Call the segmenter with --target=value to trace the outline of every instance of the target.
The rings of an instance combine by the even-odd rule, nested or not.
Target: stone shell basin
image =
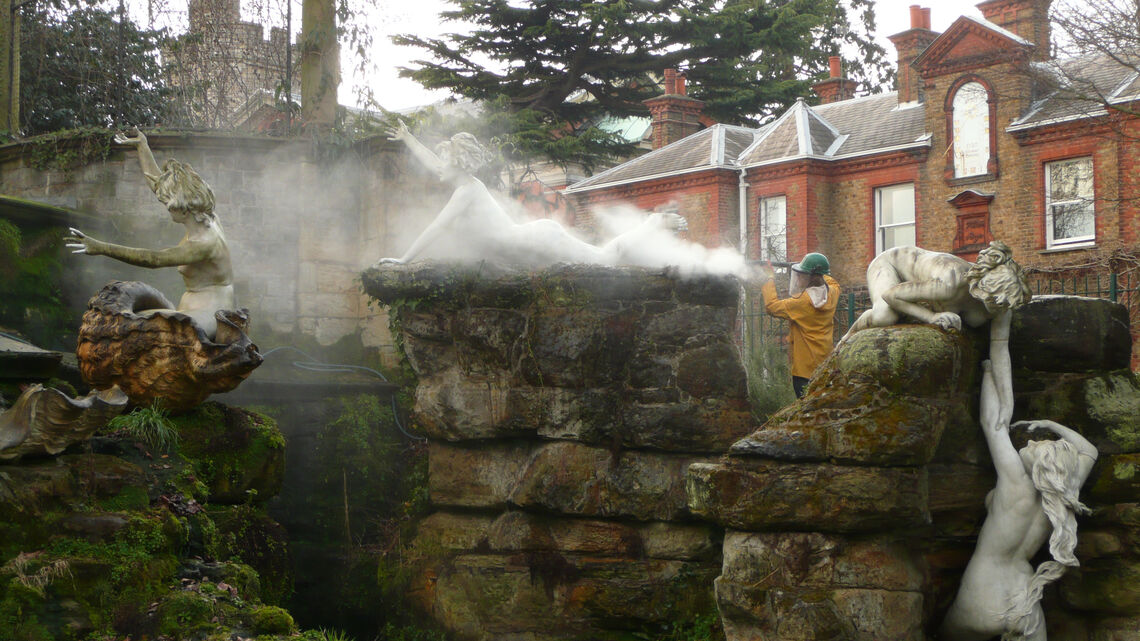
[[[219,310],[215,315],[219,326],[213,341],[188,315],[172,311],[174,305],[153,287],[137,281],[112,281],[90,300],[81,324],[77,350],[80,371],[85,381],[97,390],[118,385],[134,405],[147,405],[158,399],[164,408],[176,412],[187,410],[199,404],[212,394],[226,392],[235,388],[264,360],[245,332],[249,324],[248,310]],[[165,311],[143,312],[157,309]]]

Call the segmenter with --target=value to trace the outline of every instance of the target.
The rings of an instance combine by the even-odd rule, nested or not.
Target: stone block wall
[[[761,429],[733,445],[726,460],[690,465],[687,478],[689,506],[694,513],[725,527],[722,574],[716,579],[716,596],[728,640],[820,641],[824,639],[919,641],[932,638],[953,599],[985,514],[984,501],[996,478],[976,417],[980,361],[988,349],[984,333],[949,334],[928,326],[900,326],[862,331],[826,362],[803,400],[772,417]],[[1081,494],[1094,513],[1079,519],[1077,556],[1082,564],[1046,590],[1044,605],[1050,641],[1136,640],[1140,624],[1140,507],[1140,382],[1129,369],[1127,310],[1108,301],[1070,297],[1039,297],[1015,313],[1011,343],[1016,401],[1014,420],[1048,418],[1075,428],[1096,445],[1101,455]],[[1025,436],[1015,431],[1015,445],[1024,445]]]
[[[684,472],[693,463],[709,463],[753,427],[746,397],[745,374],[732,338],[738,295],[736,281],[721,279],[678,280],[658,271],[567,266],[529,274],[509,274],[486,265],[473,272],[420,263],[371,269],[362,276],[367,292],[393,309],[407,358],[418,377],[414,420],[430,437],[429,487],[435,512],[420,525],[413,547],[427,559],[413,596],[431,616],[464,639],[617,639],[640,633],[653,636],[669,631],[670,625],[713,613],[711,584],[720,569],[721,528],[695,520],[686,503]]]

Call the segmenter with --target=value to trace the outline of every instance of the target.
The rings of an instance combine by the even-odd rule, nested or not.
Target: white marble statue
[[[388,130],[390,140],[403,142],[417,160],[454,188],[450,200],[401,257],[380,259],[378,263],[407,263],[440,246],[448,247],[448,258],[463,260],[485,259],[530,267],[541,267],[561,263],[573,263],[656,267],[677,266],[745,276],[745,262],[739,253],[705,249],[677,238],[674,232],[684,225],[684,219],[676,214],[653,213],[601,246],[595,246],[578,238],[553,220],[543,219],[522,223],[516,222],[491,192],[474,174],[489,159],[489,154],[470,133],[459,133],[439,145],[434,153],[423,144],[401,123]]]
[[[1012,251],[1002,241],[994,241],[979,254],[976,263],[972,264],[954,255],[912,247],[901,247],[887,250],[871,261],[867,271],[867,279],[872,308],[863,313],[847,332],[845,339],[864,328],[890,326],[904,316],[947,329],[960,329],[963,321],[971,327],[980,327],[1002,310],[1018,306],[1028,301],[1031,296],[1023,271],[1012,259]]]
[[[190,166],[173,159],[169,160],[159,169],[144,134],[136,128],[131,138],[120,134],[114,138],[117,143],[136,147],[141,168],[149,186],[169,212],[173,221],[186,227],[186,234],[176,246],[155,250],[118,245],[95,239],[74,228],[66,240],[75,253],[107,256],[133,265],[150,268],[177,267],[184,280],[186,290],[174,310],[138,310],[141,315],[158,311],[176,311],[190,316],[213,340],[217,330],[216,311],[234,309],[233,277],[230,254],[223,231],[214,210],[215,199],[212,190]]]
[[[1076,544],[1076,514],[1089,511],[1078,499],[1079,490],[1093,468],[1098,450],[1077,432],[1047,419],[1016,423],[1032,432],[1042,430],[1053,432],[1060,440],[1031,441],[1019,451],[1014,448],[1009,435],[1013,404],[1012,376],[1008,344],[1011,310],[999,311],[991,327],[990,361],[985,361],[980,404],[981,422],[997,475],[997,485],[986,497],[987,516],[980,531],[974,553],[967,566],[956,597],[942,625],[939,638],[948,641],[984,641],[1000,634],[1003,641],[1022,640],[1045,641],[1046,635],[1040,599],[1045,586],[1061,577],[1066,568],[1079,565],[1073,551]],[[1048,538],[1051,559],[1034,568],[1029,562]]]

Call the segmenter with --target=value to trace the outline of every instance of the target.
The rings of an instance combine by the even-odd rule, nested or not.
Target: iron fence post
[[[1109,297],[1113,302],[1117,302],[1118,294],[1118,287],[1117,274],[1113,271],[1109,276]]]

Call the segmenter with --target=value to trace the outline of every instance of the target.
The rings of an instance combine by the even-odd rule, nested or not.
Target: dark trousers
[[[810,379],[804,377],[794,376],[792,378],[793,389],[797,399],[802,398],[804,393],[804,390]]]

